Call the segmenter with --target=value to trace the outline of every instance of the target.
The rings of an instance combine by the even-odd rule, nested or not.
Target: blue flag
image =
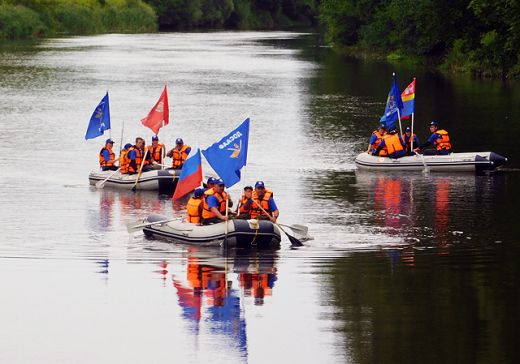
[[[393,81],[391,89],[388,95],[387,103],[385,109],[384,115],[381,117],[380,121],[385,123],[389,131],[390,130],[395,128],[395,123],[398,119],[398,109],[401,114],[403,107],[403,103],[401,97],[401,93],[398,86],[396,78],[394,72],[393,77]]]
[[[238,127],[216,143],[215,143],[202,152],[207,161],[223,181],[228,188],[240,181],[241,177],[240,169],[247,164],[247,157],[249,133],[249,117],[243,122]]]
[[[110,129],[110,119],[109,102],[108,91],[93,113],[90,120],[85,137],[86,140],[95,138],[99,136],[103,135],[104,131]]]

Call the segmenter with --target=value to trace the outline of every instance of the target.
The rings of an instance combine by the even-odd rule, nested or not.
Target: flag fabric
[[[176,200],[189,193],[201,185],[202,181],[202,173],[201,158],[200,149],[196,150],[195,154],[190,153],[183,166],[179,178],[172,200]]]
[[[145,118],[141,119],[141,123],[145,126],[149,128],[157,135],[160,128],[168,124],[169,122],[169,108],[167,91],[166,84],[164,89],[159,99]]]
[[[416,79],[414,78],[412,82],[407,87],[403,92],[401,95],[402,100],[403,104],[403,109],[401,113],[401,117],[402,119],[406,119],[410,117],[414,112],[415,95]]]
[[[395,128],[395,123],[398,119],[398,110],[399,114],[403,108],[403,103],[401,98],[401,94],[398,86],[396,78],[394,72],[393,77],[393,81],[391,89],[388,95],[387,101],[384,114],[381,118],[380,121],[385,123],[388,129],[390,130]]]
[[[104,131],[111,128],[110,123],[109,97],[109,96],[107,92],[98,105],[92,115],[89,123],[85,137],[86,140],[95,138],[99,136],[103,135]]]
[[[228,188],[240,181],[241,177],[241,168],[247,164],[247,158],[250,120],[248,117],[235,129],[219,141],[215,143],[202,152],[207,161],[223,181]]]

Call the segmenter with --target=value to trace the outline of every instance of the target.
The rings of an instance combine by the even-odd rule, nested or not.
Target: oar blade
[[[99,189],[103,189],[104,187],[105,181],[98,181],[95,185],[96,188]]]
[[[295,237],[290,235],[287,233],[285,233],[287,237],[291,243],[292,246],[303,246],[303,243]]]

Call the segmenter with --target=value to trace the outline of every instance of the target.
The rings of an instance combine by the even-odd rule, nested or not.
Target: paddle
[[[279,223],[280,226],[283,226],[291,229],[293,232],[302,236],[302,239],[307,238],[308,238],[308,227],[304,225],[296,224],[291,225],[281,224]]]
[[[139,171],[135,182],[132,188],[132,191],[135,192],[136,190],[136,186],[139,181],[146,158],[148,153],[148,149],[146,149],[146,151],[143,157],[143,159],[141,163]]]
[[[228,246],[227,245],[228,226],[228,216],[229,204],[229,200],[230,199],[226,198],[226,212],[225,217],[226,215],[225,228],[225,237],[223,243],[224,247]]]
[[[429,169],[428,168],[425,160],[423,155],[419,153],[417,153],[414,149],[414,152],[415,154],[420,156],[424,167],[423,172],[425,174],[429,173]]]
[[[127,224],[127,232],[131,234],[140,230],[144,227],[152,226],[153,225],[165,223],[173,221],[178,220],[178,218],[170,218],[172,219],[167,219],[154,222],[144,223],[143,220],[138,220]]]
[[[285,231],[278,223],[274,222],[273,223],[283,232],[284,232],[287,237],[291,243],[292,246],[303,246],[303,243],[299,240],[293,236],[292,236]],[[270,218],[272,219],[272,216],[259,204],[253,199],[252,201]]]
[[[102,181],[98,181],[95,185],[96,188],[99,189],[103,189],[104,187],[104,185],[107,181],[109,179],[117,173],[120,169],[119,167],[117,170],[116,170],[103,180]]]

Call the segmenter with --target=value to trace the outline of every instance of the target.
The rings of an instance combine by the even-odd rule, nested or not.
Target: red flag
[[[141,123],[145,126],[149,128],[156,134],[158,134],[160,128],[168,124],[169,122],[169,108],[167,90],[166,85],[158,101],[154,106],[149,113],[145,118],[141,119]]]

